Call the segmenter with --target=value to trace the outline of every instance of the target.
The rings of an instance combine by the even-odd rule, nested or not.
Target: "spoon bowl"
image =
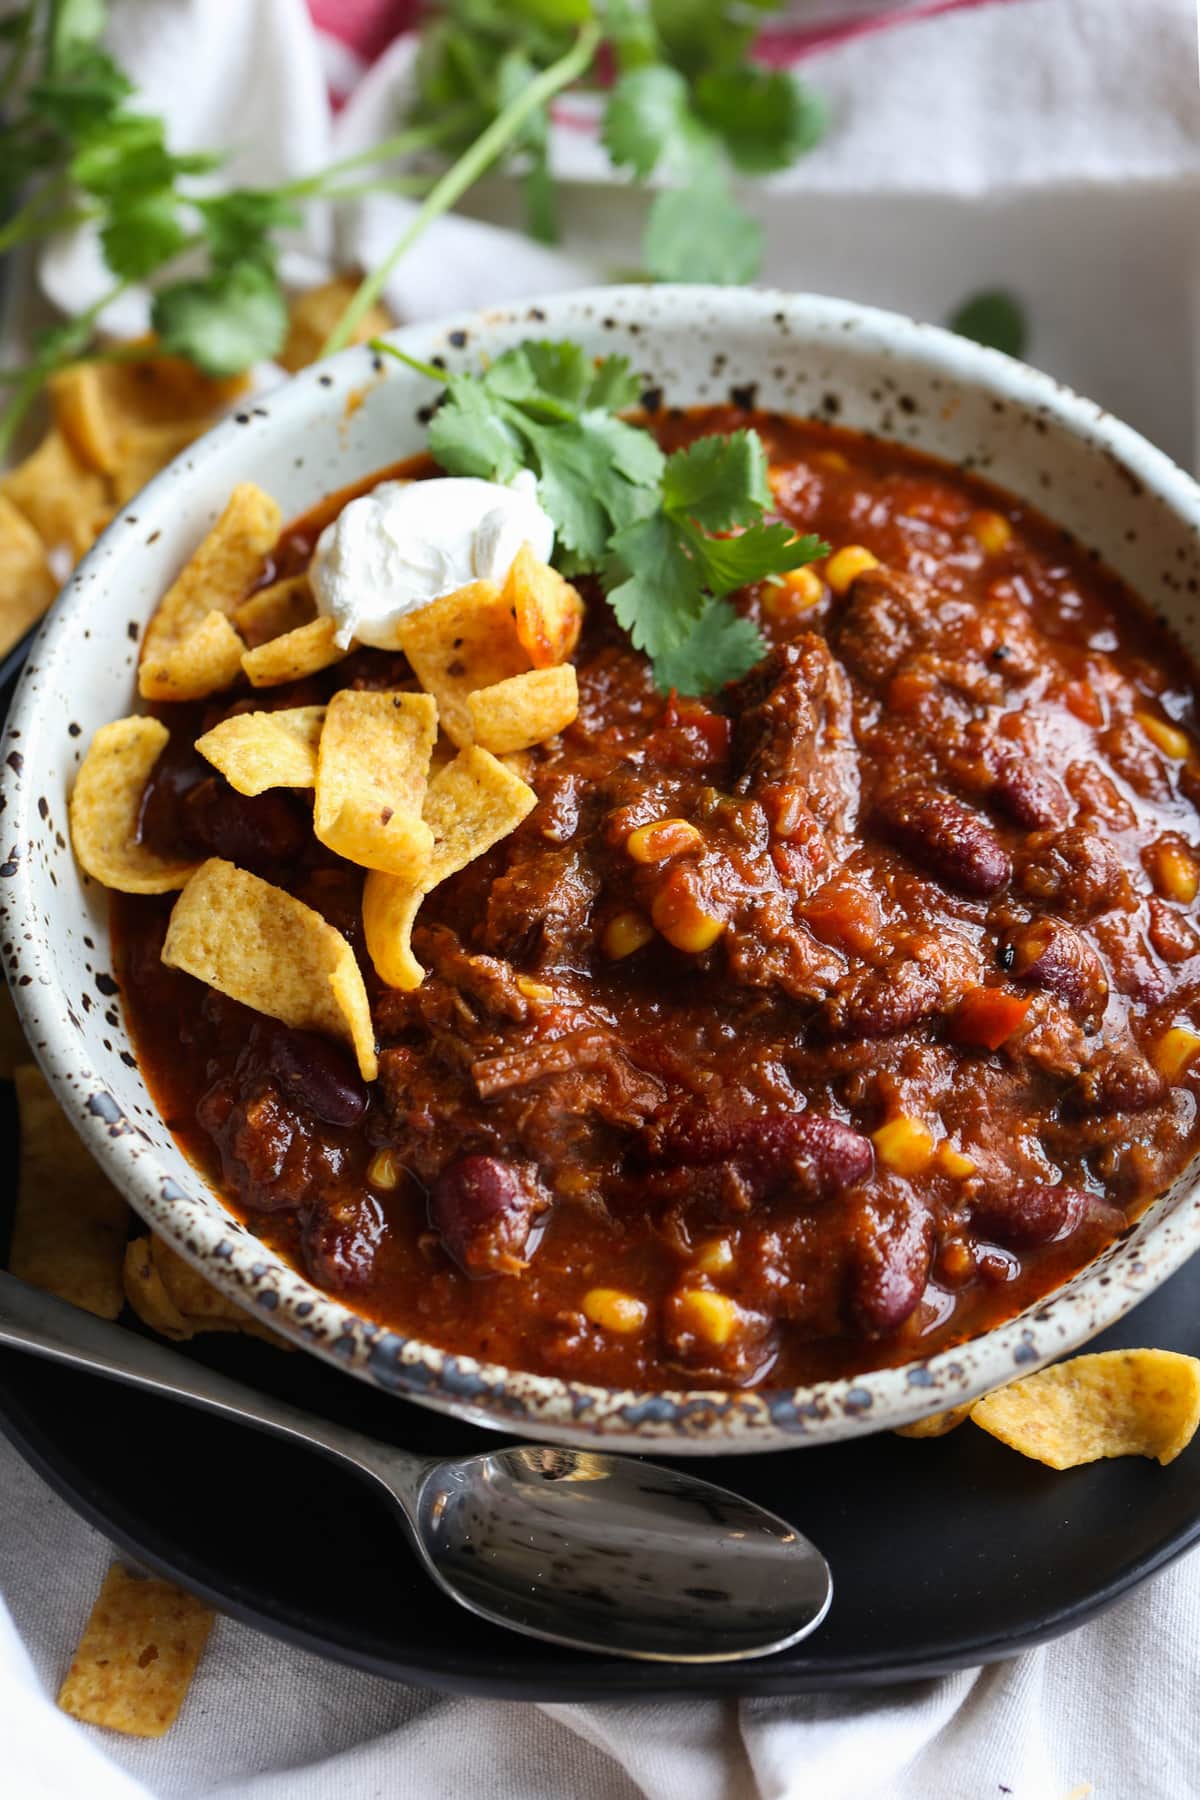
[[[784,1519],[714,1484],[639,1459],[552,1447],[518,1446],[457,1459],[421,1457],[300,1410],[0,1273],[0,1343],[163,1395],[305,1445],[348,1466],[387,1494],[426,1570],[450,1597],[475,1614],[507,1628],[575,1649],[655,1661],[720,1662],[763,1656],[801,1641],[822,1622],[832,1598],[829,1566],[814,1545]]]

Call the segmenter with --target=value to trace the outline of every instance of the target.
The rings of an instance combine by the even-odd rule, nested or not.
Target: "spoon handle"
[[[0,1271],[0,1346],[19,1349],[161,1395],[307,1445],[384,1482],[403,1506],[436,1459],[419,1458],[297,1409],[138,1334],[108,1322]]]

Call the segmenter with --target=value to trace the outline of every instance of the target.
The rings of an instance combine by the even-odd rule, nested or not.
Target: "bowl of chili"
[[[75,574],[34,646],[6,727],[4,958],[30,1040],[74,1126],[147,1222],[219,1285],[300,1345],[386,1390],[474,1421],[554,1439],[698,1453],[795,1447],[898,1425],[974,1396],[1087,1341],[1165,1279],[1197,1246],[1195,1055],[1200,1048],[1200,770],[1194,739],[1200,489],[1135,433],[1036,371],[935,328],[824,297],[638,287],[577,294],[395,334],[406,354],[455,372],[535,337],[628,356],[642,381],[642,419],[668,454],[753,428],[765,448],[774,513],[829,552],[736,596],[765,653],[717,695],[666,693],[587,583],[577,719],[533,754],[530,817],[424,901],[416,937],[426,975],[416,994],[370,989],[380,1073],[366,1093],[344,1059],[162,964],[170,898],[116,897],[81,879],[66,839],[67,795],[94,729],[130,709],[143,627],[162,593],[239,481],[260,481],[292,517],[262,576],[303,572],[319,531],[384,468],[423,478],[430,383],[359,348],[299,377],[199,441],[125,509]],[[307,898],[354,941],[358,887],[300,853],[304,799],[278,791],[255,811],[194,763],[194,738],[214,717],[183,706],[145,795],[142,835],[230,861]],[[402,679],[368,650],[282,705]]]

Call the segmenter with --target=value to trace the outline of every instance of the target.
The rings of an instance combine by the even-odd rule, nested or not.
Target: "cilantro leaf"
[[[91,134],[69,164],[70,179],[88,192],[103,197],[122,198],[168,186],[177,175],[205,173],[220,163],[221,156],[204,154],[172,155],[166,148],[163,121],[148,115],[122,112],[109,119],[102,130]]]
[[[483,384],[467,376],[451,378],[445,398],[432,418],[429,433],[429,450],[444,470],[451,475],[467,475],[508,483],[525,464],[520,441],[505,422]]]
[[[269,190],[235,189],[219,195],[195,201],[213,262],[218,267],[231,267],[242,261],[258,262],[273,268],[275,253],[269,235],[274,229],[296,227],[303,219],[293,200]]]
[[[664,64],[650,64],[622,73],[611,91],[605,110],[601,137],[612,161],[644,180],[664,161],[678,170],[712,158],[712,145],[707,133],[692,113],[688,83],[677,70]]]
[[[766,654],[767,646],[753,621],[740,616],[725,600],[711,600],[684,639],[664,652],[656,662],[656,678],[661,688],[687,695],[706,695],[747,673]]]
[[[82,48],[95,44],[101,36],[107,23],[107,7],[104,0],[56,0],[52,7],[48,43],[50,65],[53,69]]]
[[[174,191],[168,187],[153,193],[134,192],[129,198],[113,205],[101,233],[101,242],[106,262],[114,274],[124,280],[137,281],[149,275],[180,252],[187,240],[187,234],[179,218],[178,205]]]
[[[712,537],[689,533],[706,584],[716,595],[723,595],[773,575],[802,566],[828,553],[830,547],[812,534],[797,538],[790,526],[781,521],[770,525],[756,525],[734,536]]]
[[[648,273],[661,281],[702,282],[735,285],[753,281],[761,264],[764,236],[761,224],[738,207],[721,181],[706,179],[683,188],[666,190],[655,196],[642,245]]]
[[[272,359],[284,343],[288,327],[288,310],[274,275],[259,264],[249,263],[196,280],[181,282],[161,289],[155,296],[152,311],[152,325],[167,352],[185,357],[204,373],[219,378],[240,373],[256,361]]]
[[[755,522],[771,503],[766,454],[758,434],[741,429],[727,436],[709,435],[674,453],[667,462],[663,482],[662,502],[666,512],[692,518],[707,531],[722,530]]]
[[[685,541],[667,515],[660,510],[628,526],[613,537],[606,579],[610,582],[607,599],[621,625],[627,631],[635,648],[645,653],[656,666],[669,651],[685,639],[693,625],[702,599],[696,569]]]
[[[597,365],[587,397],[587,406],[591,409],[603,409],[609,411],[621,411],[636,405],[641,397],[641,385],[627,358],[619,355],[612,355],[605,358]]]
[[[786,168],[817,144],[828,127],[828,110],[823,100],[789,71],[750,67],[708,72],[697,80],[694,105],[699,118],[718,135],[731,162],[744,173],[761,174]]]
[[[1019,358],[1025,350],[1028,334],[1026,316],[1019,302],[1010,294],[1002,290],[988,290],[976,294],[963,303],[951,316],[947,322],[950,329],[967,338]]]
[[[29,107],[39,120],[72,141],[103,125],[132,91],[132,84],[106,53],[92,48],[76,48],[59,60],[60,64],[31,84],[27,96]]]

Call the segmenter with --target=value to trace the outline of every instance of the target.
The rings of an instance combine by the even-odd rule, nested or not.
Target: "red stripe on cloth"
[[[368,64],[378,57],[396,37],[416,23],[421,10],[419,0],[309,0],[309,12],[318,31],[341,41]]]
[[[866,16],[804,26],[786,27],[762,33],[756,41],[755,54],[762,61],[773,66],[783,66],[847,42],[894,28],[984,6],[1014,4],[1018,0],[919,0],[914,4],[891,6]]]

